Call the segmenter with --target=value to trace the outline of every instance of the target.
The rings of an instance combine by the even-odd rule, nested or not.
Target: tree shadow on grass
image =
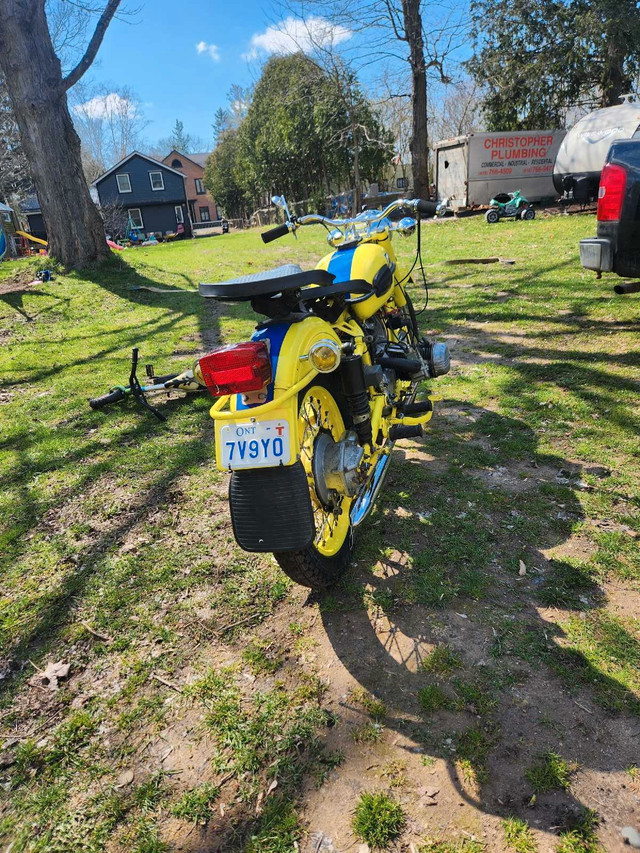
[[[121,374],[111,381],[122,382],[128,378],[130,349],[169,331],[186,313],[195,314],[200,335],[219,339],[219,315],[208,308],[197,292],[181,297],[182,303],[166,305],[161,294],[127,290],[131,282],[157,287],[159,283],[121,262],[110,262],[82,276],[117,296],[147,307],[156,315],[135,326],[115,327],[109,323],[109,301],[96,300],[96,309],[104,315],[104,335],[111,343],[98,349],[101,335],[97,332],[81,357],[65,360],[63,356],[3,382],[4,386],[18,385],[41,386],[56,397],[63,395],[71,377],[86,377],[86,390],[72,415],[59,422],[51,422],[50,401],[41,394],[33,398],[32,417],[22,425],[15,423],[2,441],[2,450],[12,456],[14,462],[0,480],[5,494],[13,494],[2,536],[4,562],[3,575],[8,593],[4,603],[2,644],[6,653],[26,657],[55,642],[56,633],[73,618],[72,603],[79,603],[87,584],[130,530],[167,497],[174,483],[190,465],[211,457],[210,432],[206,400],[197,403],[193,396],[154,401],[167,413],[193,406],[200,420],[185,442],[182,432],[194,418],[181,416],[176,433],[171,421],[162,426],[150,413],[127,403],[99,412],[90,411],[86,400],[108,390],[96,387],[91,371],[82,372],[97,360],[123,352]],[[107,491],[114,488],[114,480],[121,481],[126,504],[115,523],[96,524],[90,510],[81,510],[88,497],[100,491],[101,482]],[[138,449],[147,444],[149,456],[159,459],[155,472]],[[28,582],[15,574],[26,570],[22,562],[26,553],[31,553]],[[15,346],[18,357],[21,347],[34,347],[31,341],[17,341]],[[40,295],[60,299],[47,290]],[[140,486],[132,489],[132,477]],[[43,494],[40,482],[48,484]],[[102,432],[103,425],[108,431],[108,439]],[[76,506],[74,517],[68,509]],[[6,689],[10,679],[1,682]],[[69,533],[76,528],[83,533]]]
[[[603,596],[589,562],[561,549],[559,556],[547,557],[548,550],[563,545],[583,514],[577,494],[566,476],[579,478],[579,467],[557,456],[538,452],[535,433],[523,422],[463,404],[441,415],[426,440],[398,449],[377,510],[364,525],[356,554],[359,570],[340,590],[319,600],[324,628],[340,661],[363,688],[385,703],[389,709],[384,724],[410,754],[418,748],[445,762],[455,793],[480,812],[505,816],[513,813],[550,833],[578,820],[583,806],[602,811],[601,795],[592,781],[580,794],[567,790],[537,793],[526,773],[544,753],[554,752],[592,772],[605,787],[608,776],[637,762],[637,741],[631,736],[640,734],[640,697],[632,690],[634,668],[640,665],[640,644],[619,621],[605,612]],[[604,808],[609,825],[628,822],[633,796],[624,791]],[[448,646],[457,662],[448,670],[429,669],[433,646]],[[496,438],[510,439],[498,449]]]

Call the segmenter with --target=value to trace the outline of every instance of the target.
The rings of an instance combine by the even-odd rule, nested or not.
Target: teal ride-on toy
[[[526,198],[521,195],[520,191],[515,191],[512,193],[501,193],[492,198],[490,204],[490,208],[486,211],[485,216],[487,223],[491,224],[495,224],[502,218],[512,218],[526,220],[533,220],[535,217],[535,211]]]

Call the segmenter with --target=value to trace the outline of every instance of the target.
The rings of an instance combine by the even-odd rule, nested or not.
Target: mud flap
[[[302,550],[314,540],[315,528],[307,478],[302,464],[298,461],[292,465],[271,468],[255,469],[233,472],[230,482],[229,497],[234,536],[242,549],[251,552],[277,552]]]

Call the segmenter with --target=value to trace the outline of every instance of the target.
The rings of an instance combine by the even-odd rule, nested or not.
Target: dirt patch
[[[0,282],[0,297],[7,294],[27,291],[31,287],[37,285],[42,285],[42,282],[34,278],[34,270],[23,270],[8,278]]]

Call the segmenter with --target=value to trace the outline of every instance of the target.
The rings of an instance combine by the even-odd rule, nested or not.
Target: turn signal
[[[309,352],[309,359],[314,368],[319,372],[324,373],[328,373],[334,371],[339,366],[341,357],[341,350],[338,343],[330,339],[326,339],[317,342],[312,345]]]
[[[212,396],[223,396],[232,394],[259,391],[271,382],[272,374],[268,348],[264,342],[244,342],[218,348],[199,359],[195,374],[200,374]]]

